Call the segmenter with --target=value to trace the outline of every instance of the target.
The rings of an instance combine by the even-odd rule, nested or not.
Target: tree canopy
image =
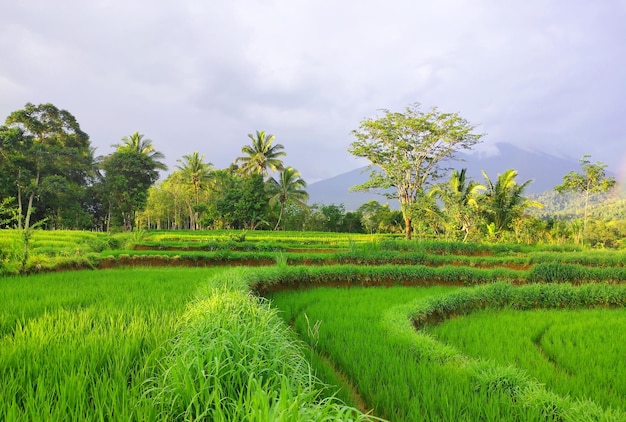
[[[589,160],[590,155],[585,155],[579,160],[583,174],[573,171],[567,174],[563,178],[563,183],[554,188],[559,193],[574,192],[584,196],[585,202],[584,206],[583,229],[583,239],[586,234],[589,201],[590,195],[594,194],[607,192],[616,185],[616,181],[614,177],[607,176],[605,170],[607,166],[603,162],[598,162],[594,164]]]
[[[495,184],[483,170],[483,175],[487,186],[481,186],[479,187],[486,190],[481,204],[487,223],[494,235],[498,235],[503,230],[510,230],[515,220],[521,217],[527,207],[534,207],[541,208],[543,205],[535,201],[528,200],[523,196],[523,192],[533,180],[527,180],[519,185],[515,179],[518,174],[516,170],[510,169],[498,175]]]
[[[432,181],[441,177],[446,169],[443,164],[447,160],[452,159],[458,151],[469,149],[479,142],[482,135],[474,132],[475,127],[457,113],[443,113],[434,108],[427,112],[421,111],[418,103],[406,108],[404,112],[393,112],[383,109],[383,116],[375,119],[364,119],[358,129],[353,131],[356,140],[352,142],[348,150],[352,154],[370,161],[370,178],[366,183],[353,187],[357,190],[366,190],[380,188],[385,189],[394,188],[395,192],[389,196],[398,200],[405,220],[405,233],[407,240],[411,238],[414,207],[419,197],[424,195],[424,188]]]
[[[269,182],[270,199],[268,203],[272,206],[279,202],[280,206],[280,211],[278,219],[274,229],[276,230],[279,228],[285,207],[289,201],[303,208],[307,207],[306,202],[309,196],[306,190],[306,183],[301,177],[299,172],[290,166],[281,171],[278,180],[272,178]]]
[[[13,180],[7,193],[16,199],[18,207],[17,223],[19,228],[29,229],[36,202],[43,213],[37,215],[37,219],[50,218],[63,211],[66,223],[78,219],[77,215],[65,213],[68,196],[78,201],[88,180],[93,173],[93,159],[92,150],[88,135],[81,130],[80,126],[72,114],[49,103],[37,105],[27,103],[23,109],[15,111],[7,117],[5,127],[0,128],[0,157],[5,176]]]
[[[265,131],[256,131],[256,135],[250,134],[247,136],[252,140],[251,145],[245,145],[241,150],[244,155],[236,158],[234,163],[242,163],[241,171],[245,174],[260,174],[266,177],[269,177],[269,171],[279,171],[283,169],[283,163],[280,157],[283,157],[287,154],[283,151],[284,146],[280,144],[272,144],[276,136],[270,134],[266,134]]]

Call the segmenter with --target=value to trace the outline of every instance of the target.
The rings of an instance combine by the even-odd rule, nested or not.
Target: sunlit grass
[[[366,403],[376,414],[394,421],[438,420],[532,420],[532,414],[512,410],[505,400],[495,394],[490,397],[483,393],[474,391],[472,380],[468,375],[456,370],[453,365],[442,366],[419,356],[387,330],[382,320],[385,311],[395,306],[457,289],[448,287],[415,288],[395,287],[391,288],[361,288],[321,289],[275,293],[271,297],[273,303],[282,310],[285,319],[292,322],[302,337],[316,343],[319,350],[329,355],[339,369],[354,382]],[[310,337],[310,325],[320,322],[319,336],[315,338]]]
[[[489,294],[496,299],[505,286],[501,285],[469,289],[437,287],[431,288],[340,288],[282,292],[271,295],[274,304],[284,311],[284,317],[293,324],[298,333],[317,347],[320,353],[326,353],[339,369],[351,379],[375,413],[395,421],[430,420],[622,420],[625,414],[619,410],[599,407],[595,402],[581,401],[551,391],[545,388],[522,369],[464,356],[458,350],[436,341],[431,337],[414,329],[409,318],[419,304],[442,298],[442,305],[451,312],[457,312],[456,306],[465,306],[460,297],[465,291],[485,291],[485,295],[476,296],[488,301]],[[594,286],[580,290],[579,299],[560,295],[572,287],[558,285],[519,290],[529,297],[520,303],[532,305],[538,297],[532,296],[542,289],[551,291],[547,302],[559,306],[571,299],[574,307],[586,300],[602,304],[622,296],[623,291],[612,293],[610,287]],[[311,336],[310,324],[319,324],[319,336]],[[609,366],[593,368],[601,374],[614,369]],[[450,292],[460,296],[444,303]]]
[[[182,318],[180,331],[165,356],[159,360],[156,376],[148,382],[148,397],[158,411],[158,418],[166,420],[272,421],[370,420],[358,411],[322,394],[325,387],[312,375],[301,344],[286,325],[266,303],[242,291],[218,289],[193,305]]]
[[[313,376],[304,353],[305,348],[265,301],[247,292],[246,270],[194,269],[166,269],[137,269],[62,273],[23,277],[0,278],[0,322],[0,420],[236,420],[257,421],[280,420],[373,420],[333,397],[333,391]]]
[[[174,335],[181,312],[216,269],[197,270],[167,269],[156,271],[126,269],[100,272],[73,272],[23,277],[0,278],[0,410],[0,420],[81,420],[146,418],[151,419],[153,411],[150,406],[137,407],[143,394],[143,367],[159,355],[164,344]]]
[[[582,399],[590,399],[606,407],[626,409],[626,309],[601,309],[510,311],[478,311],[462,318],[454,318],[428,330],[440,340],[453,345],[468,355],[492,360],[503,365],[515,365],[547,385],[552,391]]]

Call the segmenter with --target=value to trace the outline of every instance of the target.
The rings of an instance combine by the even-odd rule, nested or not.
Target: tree
[[[381,219],[381,214],[389,211],[388,204],[382,205],[376,200],[370,200],[370,201],[360,206],[357,211],[361,214],[362,224],[367,232],[371,234],[380,232]]]
[[[406,108],[404,113],[383,110],[385,116],[375,119],[367,119],[362,121],[358,130],[352,131],[356,139],[347,150],[355,156],[370,160],[370,179],[366,183],[353,187],[357,190],[382,189],[395,188],[396,192],[387,196],[399,200],[405,223],[405,234],[407,239],[411,239],[414,205],[421,195],[424,195],[424,189],[427,184],[441,176],[442,163],[453,158],[456,152],[469,148],[478,143],[482,135],[472,132],[476,128],[456,113],[441,113],[435,107],[426,113],[420,111],[418,103]]]
[[[280,172],[278,180],[271,178],[269,182],[270,199],[269,202],[270,206],[274,206],[276,203],[280,203],[280,213],[276,224],[274,230],[278,230],[282,218],[285,206],[287,202],[291,202],[303,208],[307,207],[306,202],[309,196],[305,189],[307,185],[305,181],[301,178],[300,173],[292,167],[287,167]]]
[[[337,204],[330,204],[326,205],[321,205],[319,209],[320,214],[323,216],[323,230],[333,232],[340,232],[344,225],[345,219],[345,208],[343,204],[335,205]]]
[[[148,190],[159,177],[152,159],[148,156],[134,150],[121,148],[104,159],[103,168],[105,175],[104,181],[105,191],[108,201],[109,216],[108,221],[114,220],[121,224],[123,230],[132,230],[134,226],[136,213],[145,207],[148,196]]]
[[[400,211],[390,209],[388,204],[381,205],[378,201],[370,200],[370,201],[360,206],[357,211],[361,216],[362,225],[365,231],[371,234],[374,233],[403,233],[403,217]]]
[[[80,126],[72,114],[49,103],[36,106],[28,102],[23,109],[15,111],[6,118],[6,127],[0,128],[0,161],[2,161],[2,171],[14,183],[9,195],[16,198],[18,210],[18,228],[28,230],[31,225],[31,218],[35,210],[35,202],[40,202],[43,197],[56,202],[57,206],[75,206],[67,201],[67,196],[85,188],[88,178],[93,171],[93,155],[88,135],[81,130]],[[65,201],[55,199],[64,195]],[[39,215],[39,220],[43,219],[45,215]]]
[[[283,164],[280,158],[286,156],[283,145],[279,144],[271,145],[276,137],[270,134],[266,135],[265,131],[256,131],[256,136],[249,134],[248,135],[252,142],[252,145],[246,145],[240,150],[246,155],[235,158],[235,163],[242,163],[241,170],[243,174],[260,174],[269,178],[269,171],[279,171],[283,169]]]
[[[605,171],[606,165],[599,161],[593,165],[589,160],[590,155],[585,155],[579,160],[583,174],[573,171],[565,175],[562,184],[555,187],[556,191],[562,194],[566,192],[574,192],[583,196],[585,201],[584,206],[583,229],[583,242],[586,234],[589,199],[591,194],[602,193],[607,192],[616,185],[616,180],[612,176],[608,177]]]
[[[182,172],[183,180],[191,184],[193,188],[194,194],[195,205],[198,205],[199,199],[199,193],[200,189],[208,184],[211,178],[211,172],[213,165],[210,163],[204,163],[203,161],[204,155],[199,155],[198,152],[194,152],[190,155],[185,155],[180,159],[176,161],[182,164],[182,166],[176,166]]]
[[[214,213],[210,217],[214,227],[255,230],[264,221],[268,207],[268,201],[263,176],[259,174],[245,175],[239,174],[231,170],[219,170],[216,175],[216,199],[212,205]]]
[[[474,181],[468,181],[466,177],[466,170],[465,168],[460,171],[455,170],[453,171],[448,182],[436,185],[428,194],[441,199],[445,208],[445,216],[449,223],[452,232],[458,232],[462,233],[464,243],[467,239],[471,230],[475,225],[475,221],[478,213],[476,198],[482,186],[478,183]]]
[[[510,169],[499,175],[495,184],[493,183],[486,173],[482,172],[487,186],[480,186],[480,189],[486,190],[480,201],[489,229],[495,237],[503,230],[511,230],[515,221],[523,215],[526,208],[531,207],[540,208],[544,206],[536,201],[532,201],[522,196],[524,190],[533,180],[528,180],[521,184],[518,184],[515,179],[518,174],[516,170]]]
[[[93,169],[93,157],[88,135],[82,131],[74,116],[66,110],[61,110],[49,103],[36,106],[28,102],[23,109],[12,112],[6,119],[6,126],[0,128],[0,153],[1,169],[4,181],[11,181],[5,195],[16,198],[17,210],[15,217],[23,242],[23,252],[21,261],[22,271],[26,266],[29,255],[29,242],[32,235],[32,228],[42,225],[46,216],[42,213],[36,216],[36,223],[31,223],[35,210],[36,201],[43,210],[52,202],[56,208],[76,208],[78,213],[82,213],[81,204],[75,204],[76,193],[85,189],[88,177]]]
[[[117,151],[126,150],[133,151],[144,155],[152,160],[155,170],[167,170],[167,166],[163,162],[159,161],[166,157],[160,152],[155,150],[151,139],[144,138],[144,135],[136,132],[131,135],[122,137],[123,144],[115,144],[111,145],[119,150]]]
[[[102,167],[105,173],[103,180],[104,191],[108,205],[107,231],[111,222],[112,217],[116,218],[124,230],[133,230],[136,214],[144,208],[147,202],[149,188],[158,180],[159,175],[158,170],[167,170],[167,166],[161,160],[165,156],[160,152],[155,150],[152,141],[136,132],[130,136],[124,136],[121,144],[112,144],[117,148],[115,152],[102,159]]]
[[[194,195],[194,205],[189,204],[190,212],[190,226],[195,229],[198,229],[199,207],[200,209],[199,198],[199,194],[201,189],[207,186],[211,179],[212,164],[203,162],[204,155],[199,155],[198,152],[194,152],[190,155],[184,155],[181,160],[176,160],[183,165],[177,167],[181,173],[181,177],[184,182],[191,185]]]

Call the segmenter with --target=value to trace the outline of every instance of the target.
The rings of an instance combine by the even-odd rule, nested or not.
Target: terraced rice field
[[[121,235],[63,232],[35,232],[27,270],[31,275],[13,276],[12,256],[19,252],[19,239],[4,230],[0,246],[4,251],[0,292],[0,420],[174,420],[372,420],[626,420],[623,358],[624,312],[626,304],[624,251],[584,251],[573,248],[532,248],[515,245],[486,245],[434,242],[406,242],[392,238],[321,233],[148,232]]]

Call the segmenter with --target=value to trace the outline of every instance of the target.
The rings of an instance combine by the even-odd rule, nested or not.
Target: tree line
[[[530,243],[560,239],[565,231],[561,221],[530,216],[527,210],[542,205],[523,196],[530,181],[518,182],[516,170],[510,169],[493,179],[483,172],[484,183],[467,179],[465,169],[456,170],[450,167],[458,151],[470,149],[482,140],[483,135],[475,132],[476,127],[456,113],[444,113],[435,108],[424,112],[417,103],[400,112],[383,111],[383,116],[362,121],[347,152],[367,159],[371,163],[369,180],[353,189],[381,191],[390,201],[398,201],[401,209],[395,210],[374,200],[353,211],[348,211],[340,204],[308,204],[307,184],[296,169],[284,164],[286,153],[283,145],[275,142],[275,136],[262,131],[247,135],[249,139],[228,168],[217,169],[197,151],[182,156],[165,180],[159,181],[159,171],[168,170],[162,153],[155,149],[153,142],[138,132],[122,137],[109,155],[98,156],[73,115],[50,104],[29,105],[9,115],[0,130],[0,226],[29,230],[33,225],[51,229],[132,230],[137,228],[160,229],[269,229],[388,233],[403,233],[409,239],[414,236],[460,240],[518,241]],[[571,172],[555,190],[560,193],[575,192],[585,199],[584,214],[580,227],[568,222],[568,240],[588,237],[589,196],[612,189],[616,181],[605,175],[605,164],[591,163],[586,155],[581,161],[582,173]]]

